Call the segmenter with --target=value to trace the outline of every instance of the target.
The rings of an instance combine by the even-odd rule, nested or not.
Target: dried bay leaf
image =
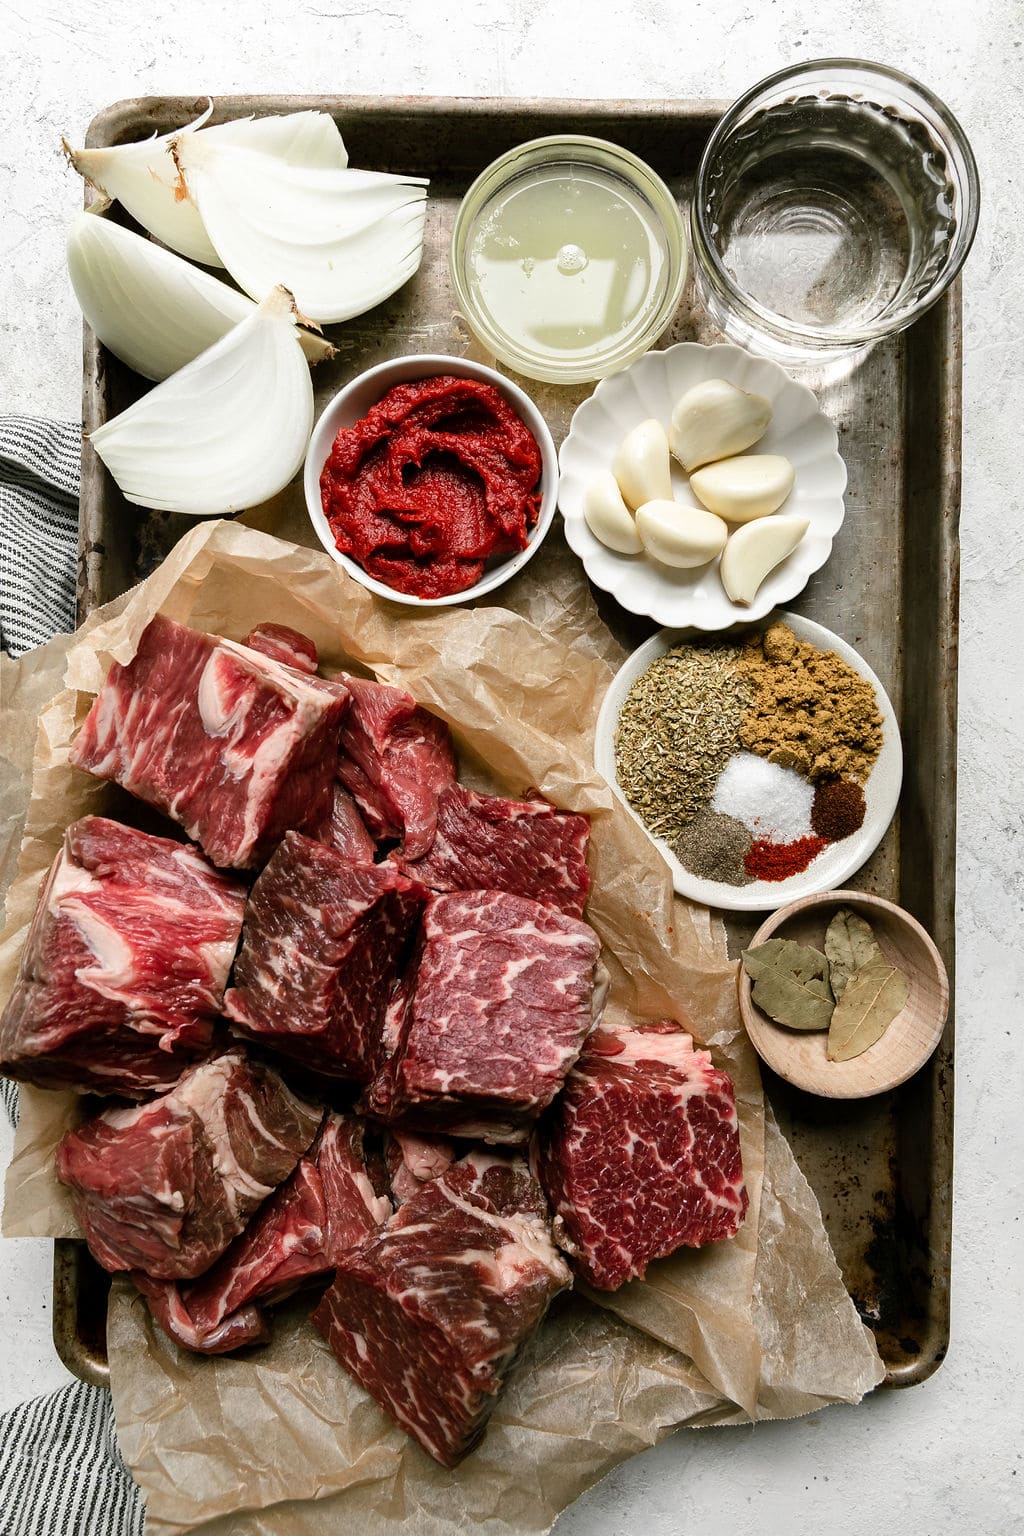
[[[872,927],[866,920],[844,907],[836,913],[829,925],[825,938],[825,953],[829,961],[829,973],[832,990],[836,1000],[840,1000],[851,975],[860,968],[881,955]]]
[[[880,1039],[891,1022],[906,1004],[910,988],[907,976],[890,963],[879,950],[879,954],[860,967],[850,976],[832,1017],[827,1045],[827,1059],[835,1061],[849,1060],[861,1054]]]
[[[753,983],[752,1000],[765,1014],[784,1026],[799,1031],[819,1031],[828,1029],[834,1006],[834,1002],[828,978],[828,959],[819,950],[788,940],[770,939],[755,948],[742,951],[742,962]]]

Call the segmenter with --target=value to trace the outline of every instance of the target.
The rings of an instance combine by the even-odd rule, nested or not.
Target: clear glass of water
[[[979,206],[978,170],[966,136],[954,116],[929,90],[895,69],[857,60],[834,59],[811,62],[780,71],[751,89],[730,108],[713,131],[699,166],[690,218],[695,274],[703,300],[720,330],[755,350],[817,354],[855,349],[906,327],[939,298],[960,271],[975,235]]]

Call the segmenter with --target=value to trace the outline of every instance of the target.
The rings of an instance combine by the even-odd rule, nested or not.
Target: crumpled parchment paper
[[[240,640],[259,620],[291,624],[316,640],[326,670],[354,664],[404,688],[451,724],[467,782],[513,796],[535,786],[558,804],[590,815],[593,888],[586,915],[600,935],[611,976],[610,1015],[680,1018],[731,1074],[737,1093],[750,1212],[736,1239],[651,1265],[647,1278],[606,1297],[575,1295],[557,1303],[502,1396],[482,1446],[454,1473],[439,1468],[397,1429],[334,1361],[299,1297],[279,1312],[272,1344],[243,1358],[201,1359],[179,1350],[151,1323],[145,1305],[124,1279],[113,1286],[107,1332],[120,1448],[145,1494],[152,1536],[200,1528],[208,1536],[313,1536],[349,1527],[376,1536],[409,1519],[418,1536],[445,1536],[492,1519],[516,1533],[543,1533],[579,1493],[622,1460],[679,1427],[798,1415],[832,1402],[856,1402],[885,1372],[845,1290],[813,1196],[763,1100],[757,1063],[739,1020],[734,976],[719,919],[673,895],[668,870],[593,767],[592,734],[601,698],[623,653],[599,617],[578,567],[556,539],[491,605],[421,611],[375,600],[326,556],[234,522],[198,524],[145,583],[90,617],[80,631],[4,668],[5,709],[0,738],[0,810],[9,828],[0,845],[0,882],[10,880],[7,929],[0,943],[0,1000],[7,996],[41,879],[70,821],[91,811],[130,815],[128,797],[69,768],[69,743],[112,660],[127,661],[154,612]],[[74,1094],[25,1089],[15,1155],[6,1181],[5,1234],[76,1236],[73,1214],[52,1170],[53,1147],[80,1111]],[[18,852],[27,772],[31,790]]]

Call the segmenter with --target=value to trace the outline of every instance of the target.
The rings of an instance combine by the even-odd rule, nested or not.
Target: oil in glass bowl
[[[466,196],[453,233],[452,272],[461,303],[472,327],[501,359],[528,376],[556,383],[596,379],[625,365],[654,342],[675,311],[686,275],[685,236],[680,211],[664,184],[637,158],[603,141],[571,138],[525,144],[487,170]]]

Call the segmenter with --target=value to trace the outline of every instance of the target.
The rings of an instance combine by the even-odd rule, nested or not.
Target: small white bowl
[[[866,807],[863,825],[851,836],[826,846],[803,871],[780,881],[755,880],[741,887],[703,879],[685,868],[664,840],[647,834],[669,868],[676,893],[694,901],[723,910],[771,911],[800,898],[838,887],[870,857],[883,837],[897,808],[902,782],[903,760],[900,732],[893,707],[876,674],[853,647],[825,627],[792,612],[779,612],[748,627],[763,631],[769,622],[781,621],[788,625],[798,640],[809,642],[822,652],[834,652],[873,687],[883,724],[883,745],[864,786]],[[595,765],[639,825],[648,830],[617,784],[615,742],[620,712],[631,686],[655,660],[679,643],[703,639],[698,633],[664,630],[649,639],[627,658],[607,690],[599,712],[595,735]]]
[[[580,558],[589,579],[630,611],[668,627],[716,631],[757,620],[796,596],[827,559],[844,517],[845,465],[838,451],[838,435],[810,390],[792,379],[775,363],[728,344],[706,345],[684,342],[662,351],[651,351],[623,372],[603,380],[576,411],[561,450],[559,499],[568,543]],[[583,517],[583,494],[588,483],[611,466],[623,438],[639,423],[653,417],[668,427],[674,404],[695,384],[721,377],[743,390],[767,397],[774,412],[767,433],[747,453],[784,455],[795,466],[795,484],[779,514],[806,516],[810,527],[798,546],[765,580],[751,605],[734,604],[726,595],[719,576],[719,559],[697,569],[672,569],[644,555],[623,555],[605,547],[591,532]],[[672,460],[673,495],[681,505],[700,506],[681,467]]]
[[[433,354],[403,356],[380,364],[360,374],[341,389],[325,407],[313,429],[306,458],[303,479],[306,505],[314,529],[326,552],[363,586],[390,601],[426,608],[463,604],[493,591],[517,574],[535,554],[551,526],[558,499],[558,459],[553,439],[541,412],[521,388],[493,369],[467,359]],[[541,481],[542,497],[537,521],[523,550],[496,560],[477,583],[461,591],[434,598],[424,598],[396,590],[369,575],[357,561],[338,550],[320,501],[320,476],[339,429],[356,424],[394,385],[446,374],[483,381],[497,388],[512,406],[538,443],[542,461]]]

